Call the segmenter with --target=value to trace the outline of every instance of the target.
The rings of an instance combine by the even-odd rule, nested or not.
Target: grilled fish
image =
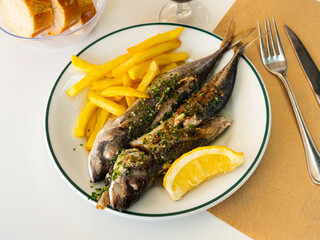
[[[106,123],[104,127],[99,133],[94,143],[88,159],[89,173],[91,180],[95,182],[105,179],[106,174],[110,171],[112,172],[112,167],[118,155],[123,148],[128,148],[130,141],[142,135],[152,127],[156,126],[159,121],[175,110],[194,92],[200,87],[210,74],[224,53],[228,50],[234,39],[234,24],[232,20],[230,24],[229,29],[223,41],[219,50],[208,56],[192,62],[187,63],[160,76],[148,87],[147,92],[150,98],[139,99],[121,116]]]
[[[235,81],[238,63],[242,55],[248,44],[239,44],[234,47],[234,55],[227,65],[215,76],[207,82],[176,111],[173,116],[148,133],[135,140],[130,143],[131,149],[124,150],[117,159],[114,166],[109,190],[101,196],[96,207],[104,208],[105,204],[122,211],[129,207],[133,202],[140,198],[142,194],[154,181],[159,174],[167,170],[172,162],[186,152],[197,147],[210,144],[212,140],[227,128],[231,124],[226,119],[217,115],[226,104],[231,95]]]
[[[169,128],[163,132],[164,136],[157,141],[144,145],[133,143],[137,147],[125,150],[119,155],[113,169],[112,179],[109,190],[102,194],[98,202],[97,207],[102,209],[106,206],[110,205],[111,207],[122,211],[128,208],[134,201],[138,200],[145,190],[152,185],[157,177],[168,168],[173,161],[184,153],[196,147],[207,145],[231,124],[224,117],[215,117],[204,122],[195,128],[183,127],[179,129]]]

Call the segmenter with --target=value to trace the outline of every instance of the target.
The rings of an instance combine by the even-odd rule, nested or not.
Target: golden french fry
[[[82,72],[88,73],[89,72],[95,70],[95,68],[101,67],[101,65],[92,64],[74,55],[72,55],[71,61],[73,66],[78,70]]]
[[[91,90],[101,90],[105,89],[109,87],[115,86],[119,86],[123,85],[123,81],[122,78],[104,78],[104,79],[97,81],[93,82],[91,85]]]
[[[139,87],[140,82],[133,82],[131,86],[133,88],[137,89],[138,85]]]
[[[124,74],[122,78],[123,80],[123,86],[128,87],[132,87],[132,84],[130,78],[128,74]],[[125,97],[128,107],[129,107],[135,102],[136,98],[135,97],[131,97],[127,96]]]
[[[152,81],[159,73],[159,69],[157,63],[154,61],[152,61],[149,68],[147,72],[138,86],[137,89],[138,90],[142,92],[144,92],[149,85]]]
[[[148,60],[148,61],[143,62],[133,67],[128,70],[128,74],[130,78],[131,79],[133,80],[142,79],[144,75],[147,71],[149,67],[152,60]]]
[[[140,43],[134,46],[127,49],[128,52],[138,52],[143,51],[151,47],[171,40],[176,38],[180,35],[184,28],[182,26],[171,31],[166,32],[161,34],[158,34],[152,37],[147,39]]]
[[[97,114],[100,110],[100,108],[96,111],[94,111],[89,120],[86,127],[85,132],[85,136],[88,140],[94,130],[96,123],[97,118]]]
[[[93,113],[97,109],[96,105],[90,102],[88,102],[80,114],[75,128],[75,136],[77,137],[81,137],[85,136],[85,130],[90,118]]]
[[[133,54],[131,53],[126,53],[106,63],[100,67],[98,67],[93,71],[90,72],[78,82],[69,89],[66,93],[71,96],[74,96],[81,91],[87,87],[94,81],[100,79],[106,74],[119,66],[125,62],[133,56]]]
[[[98,114],[96,123],[93,131],[85,146],[86,149],[89,150],[91,149],[96,137],[99,132],[103,127],[105,124],[107,120],[111,115],[110,113],[103,109],[102,108],[99,114]]]
[[[134,56],[119,66],[112,70],[112,75],[113,73],[114,77],[118,77],[126,73],[129,69],[138,64],[153,58],[154,57],[174,49],[180,46],[182,42],[178,39],[174,39],[174,40],[169,41],[152,47],[142,52],[135,53]]]
[[[174,62],[178,62],[186,60],[188,58],[188,54],[184,52],[180,52],[182,53],[172,53],[162,54],[158,56],[153,59],[159,65],[166,65]]]
[[[112,71],[111,71],[107,73],[106,72],[105,77],[109,78],[113,78],[113,76]]]
[[[86,73],[90,73],[88,72],[94,71],[98,68],[99,68],[103,65],[93,64],[88,62],[84,60],[77,56],[73,55],[71,60],[72,64],[77,70]],[[105,76],[108,77],[112,78],[113,76],[111,71],[107,73],[106,72]]]
[[[117,103],[122,106],[124,106],[127,110],[128,107],[125,97],[122,97],[120,101]]]
[[[174,62],[175,63],[171,63],[163,67],[160,72],[162,73],[160,74],[165,73],[179,66]]]
[[[123,96],[113,96],[113,100],[118,103],[123,99]]]
[[[125,107],[107,99],[93,92],[89,92],[88,97],[90,101],[91,102],[96,105],[117,116],[119,116],[124,113],[126,109]]]
[[[123,96],[126,96],[131,97],[129,96],[136,97],[145,98],[149,98],[149,95],[143,92],[137,90],[133,88],[127,87],[122,87],[114,86],[116,87],[111,87],[106,89],[101,92],[101,95],[105,97]]]
[[[162,54],[152,59],[152,60],[146,61],[137,65],[133,67],[128,70],[128,73],[131,79],[134,80],[142,78],[147,71],[150,65],[151,61],[154,60],[158,65],[158,66],[162,65],[166,65],[174,62],[178,62],[186,60],[188,58],[188,54],[184,52],[180,53],[174,53]]]

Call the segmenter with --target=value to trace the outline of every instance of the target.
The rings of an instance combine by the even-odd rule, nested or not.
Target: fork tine
[[[270,44],[268,34],[269,36],[269,33],[267,25],[267,21],[265,19],[265,23],[266,37],[266,43],[267,47],[268,57],[271,57]]]
[[[263,62],[264,64],[266,57],[266,56],[263,43],[261,31],[260,24],[259,20],[258,22],[258,30],[259,36],[260,50]]]
[[[285,56],[281,42],[279,36],[278,30],[276,24],[274,17],[273,20],[272,18],[274,26],[276,38],[279,52],[279,54],[284,56],[285,58]]]
[[[271,27],[270,24],[269,18],[267,21],[268,27],[268,29],[270,33],[271,44],[273,52],[274,57],[277,53],[276,52],[274,40]]]

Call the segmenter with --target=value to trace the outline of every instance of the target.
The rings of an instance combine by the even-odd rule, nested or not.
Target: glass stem
[[[188,16],[191,12],[191,9],[190,2],[185,2],[187,3],[178,3],[177,6],[177,16],[181,18]]]

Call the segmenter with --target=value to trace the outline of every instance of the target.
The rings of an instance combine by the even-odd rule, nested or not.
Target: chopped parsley
[[[94,189],[96,190],[91,193],[91,197],[96,200],[100,199],[99,198],[102,194],[104,192],[109,190],[109,188],[110,187],[106,186],[103,188],[99,188],[101,187]],[[90,186],[90,188],[92,187],[93,189],[93,186]],[[87,198],[90,199],[90,197]]]
[[[111,180],[114,181],[120,176],[119,166],[117,166],[114,170],[111,177]]]

